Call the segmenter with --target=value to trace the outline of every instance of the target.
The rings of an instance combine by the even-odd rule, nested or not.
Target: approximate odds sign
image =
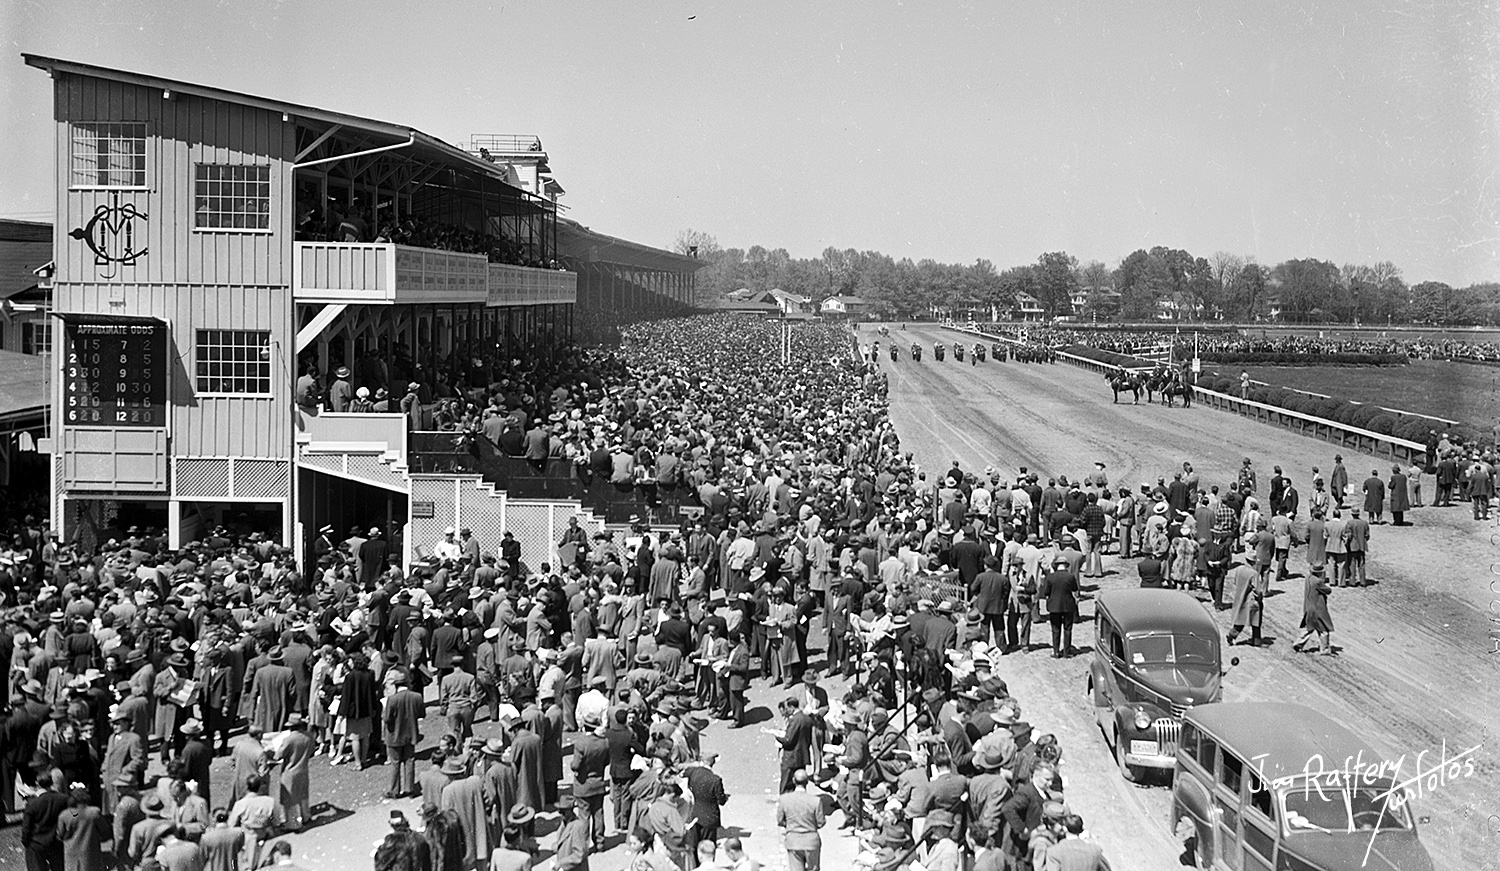
[[[65,346],[63,350],[63,421],[69,426],[163,428],[167,423],[168,381],[168,327],[164,322],[143,318],[73,316],[65,319]]]

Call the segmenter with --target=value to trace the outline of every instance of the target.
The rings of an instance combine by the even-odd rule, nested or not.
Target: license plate
[[[1155,756],[1158,752],[1158,745],[1156,741],[1142,740],[1131,740],[1130,745],[1130,751],[1132,755],[1145,756]]]

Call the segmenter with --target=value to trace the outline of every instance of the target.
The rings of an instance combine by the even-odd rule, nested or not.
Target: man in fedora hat
[[[420,725],[425,712],[424,695],[413,690],[408,676],[404,672],[395,678],[396,690],[385,702],[382,714],[388,760],[392,766],[391,780],[385,797],[393,798],[415,795],[415,747],[420,738]]]
[[[480,689],[475,677],[464,670],[464,656],[456,653],[448,659],[452,669],[440,682],[439,703],[444,712],[449,733],[455,735],[461,742],[472,735],[475,710],[480,702]]]
[[[593,729],[582,733],[574,741],[572,767],[573,774],[573,797],[584,805],[579,814],[585,822],[589,840],[596,852],[603,852],[605,835],[603,807],[607,790],[606,775],[611,759],[611,743],[605,736],[602,729],[597,726]]]
[[[196,794],[209,801],[210,797],[210,770],[213,757],[213,751],[203,739],[203,725],[197,718],[189,718],[183,724],[180,730],[184,739],[182,748],[177,757],[183,767],[187,779],[196,782]]]
[[[293,711],[287,718],[285,734],[275,758],[283,767],[279,778],[280,790],[278,798],[283,821],[287,829],[294,832],[301,830],[311,816],[309,764],[316,751],[316,744],[307,733],[305,721],[302,714]]]
[[[271,650],[266,661],[255,673],[251,688],[249,704],[251,712],[251,722],[265,732],[280,732],[292,707],[295,681],[292,669],[286,665],[284,651],[279,647]]]
[[[147,751],[139,735],[130,730],[131,714],[117,707],[110,714],[111,730],[101,767],[101,777],[104,788],[103,812],[113,814],[119,802],[119,788],[116,782],[125,777],[133,785],[139,783],[147,768]]]
[[[464,859],[462,867],[471,868],[489,856],[492,848],[491,834],[485,802],[485,789],[482,777],[477,773],[471,773],[467,765],[457,758],[447,759],[442,770],[452,779],[443,789],[440,806],[457,814],[464,837]]]
[[[154,790],[145,793],[140,799],[140,809],[144,815],[142,819],[134,824],[130,831],[126,853],[132,866],[139,866],[146,858],[154,856],[164,833],[173,828],[173,823],[166,819],[165,804],[158,792]],[[121,845],[116,843],[115,851],[118,856],[121,851]]]

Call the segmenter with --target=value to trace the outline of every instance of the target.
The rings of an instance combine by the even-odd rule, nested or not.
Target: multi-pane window
[[[50,353],[52,344],[51,331],[51,324],[47,322],[29,322],[22,322],[22,352],[31,355],[44,355]]]
[[[195,227],[202,229],[238,229],[269,230],[271,190],[269,165],[241,165],[197,164],[195,171]]]
[[[255,395],[271,395],[271,355],[270,332],[264,331],[198,329],[196,339],[196,388],[199,393]]]
[[[71,182],[72,187],[142,188],[147,186],[147,125],[143,122],[79,122],[72,125]]]

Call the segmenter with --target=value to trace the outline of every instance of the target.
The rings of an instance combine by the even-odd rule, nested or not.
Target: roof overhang
[[[681,273],[691,273],[708,266],[705,261],[666,250],[614,237],[594,231],[572,220],[559,219],[557,225],[561,256],[587,262],[608,263],[639,268]]]
[[[393,144],[412,139],[413,153],[474,174],[487,176],[505,182],[505,173],[495,165],[431,135],[411,127],[190,82],[31,54],[23,52],[22,57],[28,65],[48,71],[51,75],[78,75],[117,81],[160,90],[165,94],[184,94],[280,113],[285,120],[325,127],[340,126],[357,130],[378,139],[387,139]]]

